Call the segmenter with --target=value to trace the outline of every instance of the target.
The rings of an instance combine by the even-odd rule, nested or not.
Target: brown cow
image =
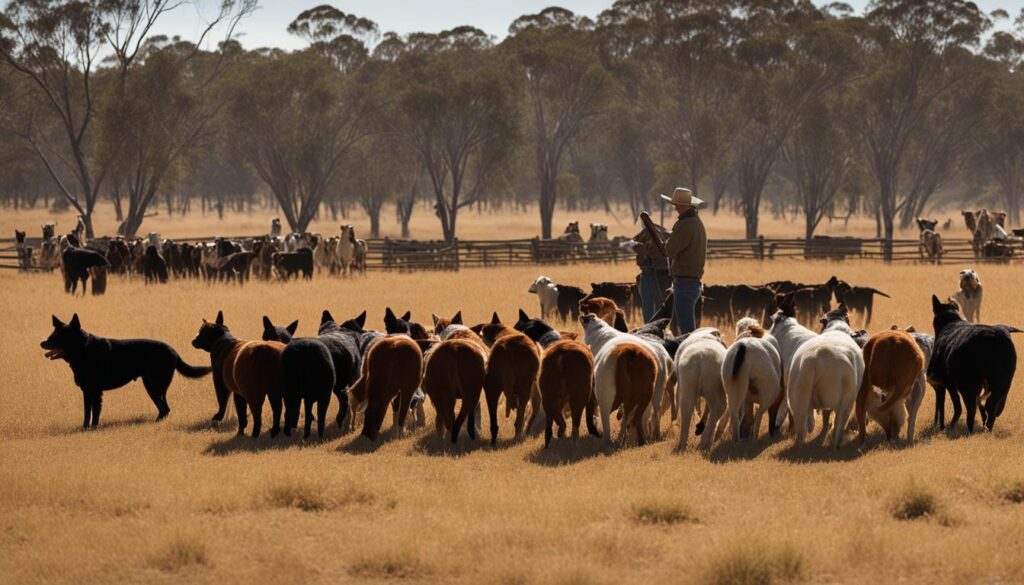
[[[452,444],[457,443],[459,433],[463,423],[467,423],[467,433],[471,439],[475,440],[477,436],[476,431],[475,411],[483,388],[486,372],[486,354],[481,344],[468,339],[456,338],[445,340],[433,347],[427,358],[422,383],[423,390],[430,399],[436,410],[436,428],[439,436],[443,437],[446,430],[450,433]],[[457,417],[455,413],[455,402],[461,399],[461,406]]]
[[[857,396],[856,413],[860,442],[864,442],[866,435],[865,416],[873,387],[878,387],[885,396],[884,400],[877,409],[878,418],[885,415],[888,411],[909,397],[919,376],[925,365],[924,355],[914,339],[907,332],[896,330],[879,332],[870,338],[863,349],[865,368],[863,380]],[[896,417],[890,417],[890,424],[884,428],[888,440],[896,438],[899,432],[899,427],[894,428],[893,422],[900,423]]]
[[[643,414],[653,397],[658,368],[657,362],[648,350],[638,344],[630,343],[621,343],[611,350],[610,357],[615,359],[614,379],[615,383],[615,397],[610,409],[613,413],[621,405],[625,414],[622,423],[619,440],[620,444],[624,441],[630,425],[634,427],[639,445],[645,445],[643,430]],[[603,431],[610,436],[610,428]]]
[[[403,333],[384,337],[373,344],[364,360],[360,377],[348,391],[353,412],[365,411],[362,435],[374,441],[379,435],[388,406],[398,397],[397,409],[394,413],[393,436],[401,436],[413,396],[418,388],[423,364],[423,354],[418,344]]]
[[[497,408],[500,395],[504,393],[506,400],[506,418],[516,408],[515,436],[518,441],[522,434],[527,404],[531,403],[533,407],[528,429],[533,428],[541,413],[540,396],[537,387],[537,376],[540,366],[540,355],[536,345],[529,337],[502,323],[495,312],[490,323],[483,326],[481,336],[490,348],[484,389],[490,418],[491,444],[496,444],[498,431]]]
[[[272,438],[279,433],[282,408],[282,397],[280,391],[280,363],[285,344],[272,341],[245,341],[236,339],[224,324],[223,312],[218,312],[215,323],[210,323],[205,320],[192,344],[195,348],[207,351],[211,354],[213,377],[218,403],[218,410],[213,419],[216,423],[223,420],[229,395],[233,395],[239,423],[238,434],[243,434],[247,424],[246,405],[251,412],[254,422],[252,433],[253,438],[259,437],[262,425],[262,408],[265,399],[269,396],[273,415]]]
[[[571,434],[574,445],[578,440],[580,423],[593,391],[593,359],[590,349],[584,344],[574,340],[560,340],[548,346],[541,361],[538,385],[546,418],[545,427],[545,447],[549,446],[552,436],[552,423],[557,424],[559,438],[564,437],[566,422],[562,413],[568,403],[570,409],[572,424]]]

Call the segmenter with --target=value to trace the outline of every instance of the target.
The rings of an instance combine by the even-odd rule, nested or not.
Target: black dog
[[[211,368],[191,366],[183,361],[175,350],[165,343],[149,339],[117,340],[101,338],[83,331],[76,313],[68,324],[64,324],[56,316],[52,317],[54,332],[40,344],[49,360],[62,359],[68,362],[73,372],[75,381],[83,393],[84,405],[83,428],[98,426],[103,392],[119,388],[141,377],[147,392],[158,410],[157,420],[163,419],[171,411],[165,398],[175,370],[189,378],[203,377],[211,372]]]
[[[86,286],[90,273],[90,269],[108,268],[109,263],[103,254],[93,250],[71,246],[62,252],[62,264],[65,280],[65,291],[73,295],[76,293],[78,281],[82,282],[83,296],[86,292]]]
[[[949,392],[953,406],[952,426],[957,423],[961,413],[960,396],[962,396],[967,410],[967,428],[969,433],[973,433],[975,414],[983,390],[989,392],[981,408],[982,421],[989,430],[993,428],[996,418],[1002,413],[1015,371],[1017,354],[1009,333],[1021,331],[1005,325],[977,325],[966,322],[955,303],[943,303],[933,294],[932,303],[934,317],[935,343],[934,352],[927,369],[927,379],[936,391],[936,422],[940,428],[944,428],[944,409],[945,391]]]
[[[326,345],[319,338],[293,338],[299,322],[295,321],[287,327],[275,327],[268,317],[264,315],[263,320],[264,330],[262,336],[263,341],[278,341],[287,344],[281,355],[282,394],[285,414],[284,434],[290,437],[291,430],[297,426],[301,402],[305,404],[304,439],[308,439],[311,433],[314,403],[317,409],[318,434],[322,439],[326,424],[326,417],[332,391],[335,387],[335,370],[331,354]]]
[[[166,284],[168,280],[168,270],[166,262],[155,246],[148,246],[145,251],[143,262],[143,271],[145,280],[145,284],[156,283]]]
[[[363,338],[366,315],[365,311],[355,318],[338,324],[328,310],[322,312],[321,322],[318,329],[318,338],[329,350],[335,370],[335,381],[334,392],[339,402],[339,411],[335,421],[342,428],[349,409],[349,402],[347,390],[359,377],[362,356],[366,355],[361,345]]]
[[[873,310],[873,301],[875,295],[891,298],[888,294],[870,287],[863,287],[851,285],[845,281],[839,280],[836,276],[832,276],[826,285],[834,295],[837,302],[845,304],[851,312],[863,313],[865,326],[870,326]]]

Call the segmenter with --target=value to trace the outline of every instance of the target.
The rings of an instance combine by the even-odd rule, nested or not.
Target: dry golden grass
[[[504,419],[499,447],[461,445],[454,450],[426,432],[371,446],[332,427],[326,441],[235,438],[233,417],[216,430],[208,425],[216,406],[211,381],[175,378],[168,397],[173,413],[161,423],[139,382],[106,394],[100,430],[80,432],[81,399],[66,363],[45,361],[37,344],[49,333],[51,312],[66,319],[77,310],[87,330],[110,337],[152,337],[168,341],[192,364],[208,359],[189,345],[201,321],[222,308],[233,331],[244,339],[259,335],[263,313],[280,322],[300,319],[299,334],[311,334],[325,307],[341,319],[367,309],[376,328],[386,306],[411,311],[416,319],[462,310],[468,321],[484,320],[494,310],[509,320],[520,306],[536,314],[538,302],[525,289],[540,272],[572,284],[632,278],[633,266],[520,267],[455,273],[371,274],[365,278],[231,287],[179,281],[161,288],[113,277],[106,297],[71,298],[63,293],[57,275],[0,273],[0,302],[4,306],[0,403],[0,583],[244,582],[371,583],[748,583],[900,581],[910,583],[1024,581],[1022,483],[1024,479],[1024,388],[1016,382],[995,434],[949,435],[931,430],[933,399],[929,391],[919,417],[920,441],[886,445],[875,427],[863,452],[848,444],[835,457],[820,441],[794,450],[788,440],[716,445],[708,454],[674,452],[676,430],[658,444],[607,452],[589,437],[574,451],[566,440],[545,451],[538,437],[514,445]],[[764,281],[781,278],[822,282],[834,273],[854,282],[879,287],[895,297],[877,301],[874,331],[896,323],[931,331],[929,294],[953,292],[958,266],[885,266],[878,263],[758,262],[718,261],[708,266],[708,283]],[[1024,325],[1017,267],[983,266],[986,320]],[[950,521],[898,521],[892,507],[910,484],[925,486]]]

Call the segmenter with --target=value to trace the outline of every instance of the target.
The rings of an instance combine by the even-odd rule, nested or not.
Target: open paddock
[[[227,287],[179,280],[166,287],[144,287],[140,279],[115,284],[104,297],[71,298],[60,291],[56,275],[0,273],[6,327],[0,373],[0,581],[12,583],[229,582],[264,580],[327,582],[664,583],[860,582],[882,578],[911,583],[1020,581],[1024,576],[1020,537],[1024,529],[1024,407],[1019,376],[995,433],[964,437],[963,423],[951,436],[932,429],[933,395],[929,389],[919,416],[920,441],[885,445],[880,429],[870,425],[867,449],[859,452],[851,434],[836,456],[820,440],[794,450],[788,438],[739,445],[720,441],[707,453],[676,453],[677,429],[647,447],[605,451],[596,439],[583,438],[577,450],[557,439],[547,451],[540,436],[512,443],[510,421],[503,419],[498,448],[462,441],[455,449],[426,429],[392,442],[386,432],[376,446],[332,426],[325,441],[236,437],[233,413],[217,430],[209,427],[216,403],[210,378],[192,381],[176,375],[168,396],[172,412],[166,421],[154,423],[155,411],[139,382],[106,394],[100,430],[80,431],[81,396],[65,363],[45,361],[38,343],[49,333],[51,312],[65,319],[77,310],[86,330],[110,337],[151,337],[168,341],[191,364],[206,364],[207,356],[189,345],[201,322],[223,308],[231,330],[242,339],[259,337],[263,313],[280,323],[300,319],[298,335],[311,335],[325,307],[341,320],[369,310],[368,328],[379,328],[386,305],[425,321],[462,310],[468,324],[487,320],[493,309],[509,321],[520,307],[537,314],[537,298],[526,290],[540,269],[560,283],[630,279],[634,268],[622,264],[461,270],[457,273],[376,274],[354,279]],[[709,264],[708,283],[761,282],[781,278],[820,283],[833,274],[892,294],[876,303],[875,331],[896,322],[931,332],[929,295],[954,292],[957,266],[884,266],[874,262],[725,261]],[[983,266],[985,320],[1022,325],[1024,318],[1013,266]],[[427,429],[433,429],[433,409],[427,404]]]

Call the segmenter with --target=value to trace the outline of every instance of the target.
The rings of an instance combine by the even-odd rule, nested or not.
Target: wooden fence
[[[463,268],[514,265],[601,263],[633,262],[634,254],[614,241],[589,243],[584,245],[555,240],[542,240],[538,238],[509,240],[404,240],[384,238],[368,240],[367,270],[377,271],[456,270]],[[885,260],[888,245],[891,249],[891,262],[937,262],[921,256],[919,241],[915,240],[893,240],[834,237],[818,237],[810,240],[798,239],[713,239],[708,242],[708,259],[746,259],[767,260],[788,258],[841,261],[851,259]],[[938,263],[1024,262],[1024,240],[1013,239],[1003,242],[1009,257],[978,258],[969,240],[949,240],[944,242],[945,252]],[[0,239],[0,269],[18,269],[18,259],[13,239]],[[27,243],[39,254],[40,238],[28,238]],[[191,242],[210,242],[212,237],[186,239]]]

